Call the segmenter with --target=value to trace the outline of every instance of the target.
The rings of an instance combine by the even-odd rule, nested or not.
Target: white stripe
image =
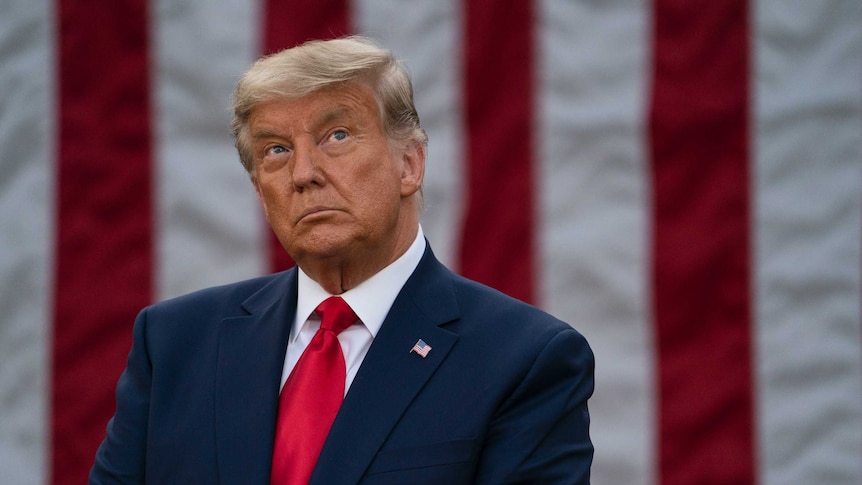
[[[757,363],[760,482],[765,485],[800,483],[859,484],[862,480],[862,357],[860,353],[860,233],[862,198],[860,194],[862,151],[862,12],[858,0],[834,0],[815,2],[788,2],[781,0],[758,0],[755,4],[754,138],[756,230],[755,238],[756,346]]]
[[[157,298],[161,299],[204,287],[258,275],[266,270],[268,258],[265,246],[263,217],[252,186],[240,164],[229,133],[230,113],[230,97],[236,80],[258,56],[261,26],[258,12],[261,7],[256,0],[228,0],[212,3],[204,3],[191,0],[157,0],[154,5],[153,37],[155,65],[153,76],[157,200],[158,204],[156,232],[157,264]]]
[[[0,404],[3,408],[0,423],[0,476],[5,483],[38,484],[46,482],[49,468],[48,456],[49,362],[54,229],[55,137],[54,62],[54,17],[53,2],[34,0],[29,2],[15,2],[0,15],[0,84],[3,88],[0,97],[0,226],[0,354]]]
[[[580,2],[544,0],[539,13],[539,116],[537,127],[538,193],[543,305],[586,335],[596,354],[596,391],[590,405],[591,433],[596,449],[592,477],[595,484],[651,484],[654,476],[655,448],[653,350],[649,318],[648,273],[649,269],[647,156],[643,136],[646,89],[649,73],[650,12],[645,1]]]
[[[430,2],[412,2],[407,16],[403,8],[394,8],[388,0],[355,0],[354,15],[358,31],[375,39],[405,61],[413,81],[415,102],[423,125],[430,138],[423,192],[425,196],[425,212],[422,219],[424,231],[437,257],[452,268],[456,260],[462,214],[465,173],[463,154],[463,116],[461,92],[462,80],[461,72],[462,58],[461,6],[458,0],[442,0]]]

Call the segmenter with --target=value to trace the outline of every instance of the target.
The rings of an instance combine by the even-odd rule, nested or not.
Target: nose
[[[292,180],[295,190],[300,192],[312,186],[321,186],[324,182],[324,175],[320,168],[320,160],[321,152],[316,143],[302,142],[297,141],[291,167]]]

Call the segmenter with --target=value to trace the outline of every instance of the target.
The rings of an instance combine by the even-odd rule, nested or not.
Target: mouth
[[[323,206],[317,206],[306,209],[302,212],[298,220],[301,221],[312,220],[316,218],[321,217],[336,210],[332,208]]]

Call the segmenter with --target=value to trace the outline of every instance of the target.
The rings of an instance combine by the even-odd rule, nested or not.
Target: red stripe
[[[264,7],[265,11],[264,30],[264,53],[268,54],[297,45],[310,39],[325,39],[343,36],[351,32],[350,9],[350,1],[343,0],[266,0]],[[294,266],[293,261],[272,232],[268,229],[270,253],[270,266],[273,271],[279,271]]]
[[[466,210],[460,245],[460,271],[466,276],[483,282],[525,301],[534,301],[534,177],[532,169],[533,73],[534,62],[533,3],[527,0],[514,0],[502,4],[480,0],[466,0],[465,49],[467,156],[468,160]]]
[[[59,5],[59,111],[58,207],[51,407],[52,427],[52,483],[84,484],[106,425],[114,410],[113,390],[131,343],[131,325],[138,309],[150,302],[152,282],[151,148],[150,143],[147,1],[142,0],[91,2],[60,0]]]
[[[660,412],[660,483],[672,485],[721,483],[748,484],[755,482],[752,384],[749,219],[749,17],[747,1],[691,2],[684,0],[655,0],[654,78],[650,118],[652,171],[654,195],[654,306],[658,337]]]

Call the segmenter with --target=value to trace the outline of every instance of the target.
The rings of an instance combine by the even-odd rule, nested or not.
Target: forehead
[[[254,133],[256,127],[273,124],[283,125],[288,124],[293,128],[312,129],[319,125],[337,121],[350,120],[357,122],[371,122],[379,125],[380,114],[374,93],[370,87],[362,84],[350,84],[344,86],[330,87],[314,91],[302,97],[277,99],[260,102],[250,112],[249,123]]]

